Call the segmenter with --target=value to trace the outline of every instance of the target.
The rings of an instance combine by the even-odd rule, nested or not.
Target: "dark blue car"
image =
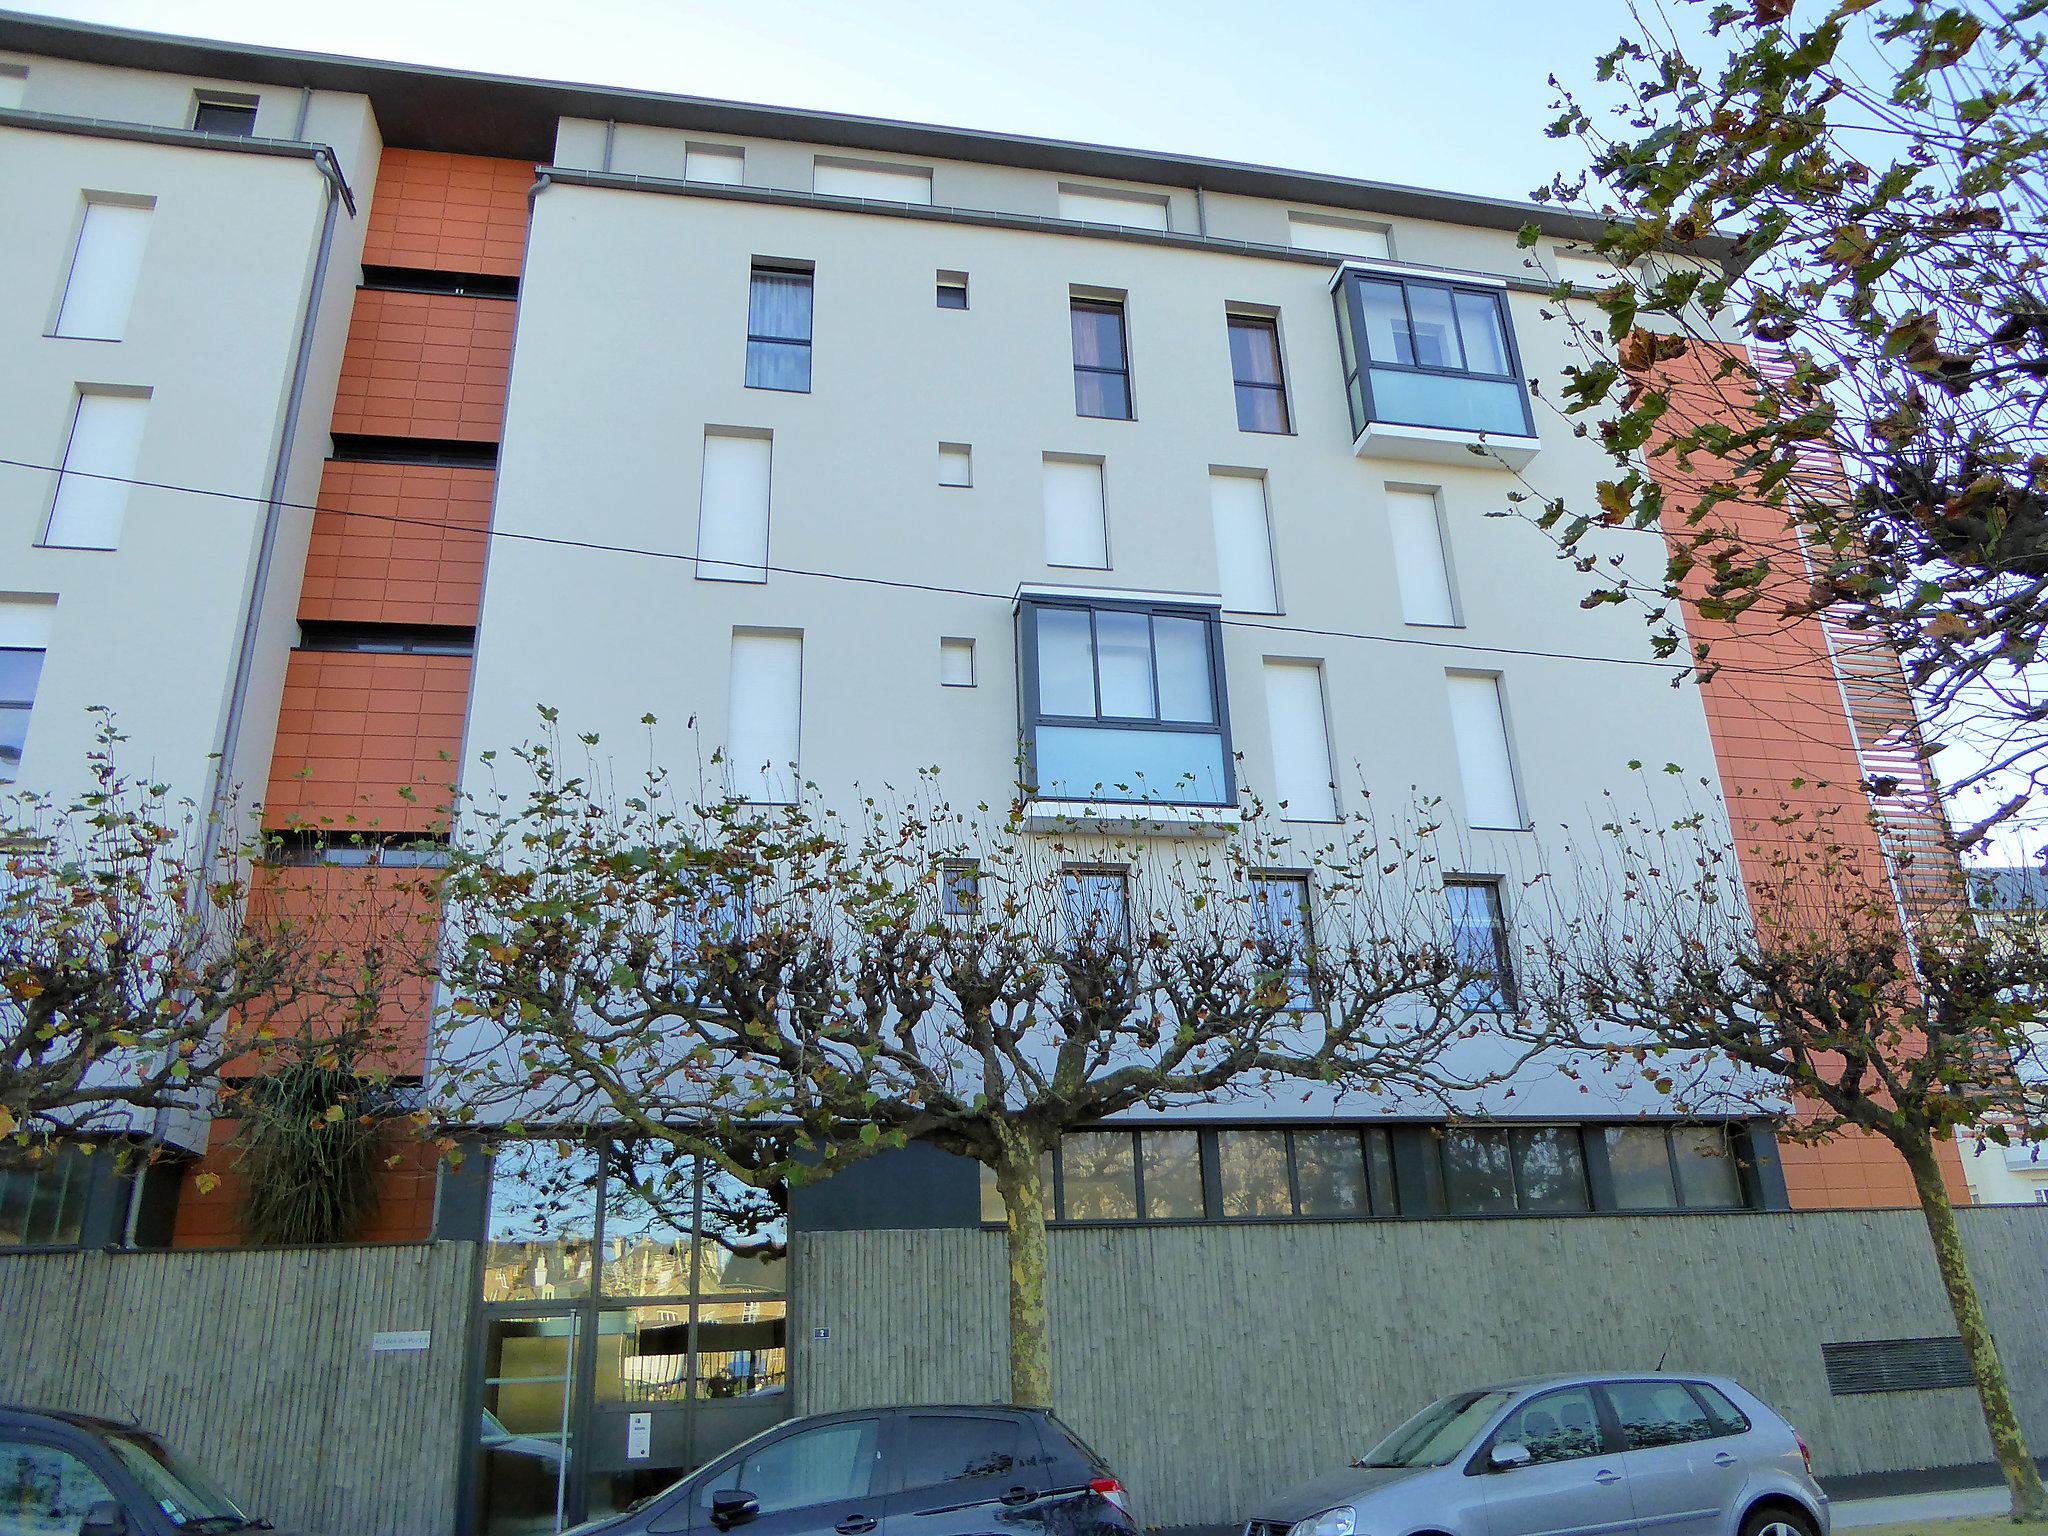
[[[269,1522],[249,1517],[199,1473],[173,1455],[161,1440],[144,1430],[84,1414],[40,1411],[0,1405],[0,1532],[10,1536],[222,1536],[226,1533],[271,1529]]]

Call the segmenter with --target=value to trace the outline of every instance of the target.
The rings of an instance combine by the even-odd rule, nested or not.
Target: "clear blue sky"
[[[1042,0],[968,4],[904,0],[436,0],[335,0],[317,5],[266,0],[13,0],[21,9],[117,25],[302,49],[891,117],[1211,156],[1519,198],[1572,160],[1573,146],[1545,140],[1550,73],[1581,82],[1628,21],[1622,0],[1575,0],[1541,6],[1513,0],[1435,0],[1428,4],[1307,0],[1261,5],[1224,0]]]

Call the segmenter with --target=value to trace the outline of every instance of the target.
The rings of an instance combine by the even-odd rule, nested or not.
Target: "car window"
[[[1548,1392],[1534,1398],[1509,1414],[1492,1437],[1492,1444],[1518,1443],[1526,1447],[1535,1463],[1557,1462],[1599,1454],[1604,1450],[1604,1441],[1591,1388],[1573,1387]]]
[[[864,1497],[870,1492],[877,1457],[878,1422],[872,1418],[831,1423],[800,1431],[756,1449],[701,1489],[699,1499],[707,1509],[718,1491],[744,1489],[758,1500],[762,1514]]]
[[[1685,1383],[1674,1381],[1611,1382],[1606,1388],[1621,1424],[1626,1446],[1632,1450],[1687,1443],[1713,1437],[1719,1433]]]
[[[75,1536],[93,1505],[113,1497],[104,1482],[76,1456],[57,1447],[15,1438],[0,1437],[0,1536]]]
[[[1444,1466],[1467,1447],[1496,1411],[1511,1399],[1512,1393],[1497,1390],[1462,1394],[1437,1400],[1393,1431],[1357,1462],[1362,1468]]]
[[[1752,1426],[1747,1416],[1723,1393],[1708,1383],[1689,1381],[1688,1386],[1700,1400],[1714,1426],[1717,1435],[1736,1435],[1748,1432]]]
[[[1023,1426],[1014,1420],[990,1417],[911,1415],[902,1423],[902,1487],[911,1490],[1021,1472],[1036,1449],[1026,1439]]]

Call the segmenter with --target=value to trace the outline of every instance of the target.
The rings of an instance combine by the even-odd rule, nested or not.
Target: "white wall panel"
[[[1450,672],[1447,677],[1451,716],[1469,823],[1476,828],[1512,829],[1526,826],[1526,815],[1520,799],[1506,728],[1501,678],[1491,674]]]
[[[693,181],[718,184],[738,185],[744,181],[744,149],[719,146],[688,145],[685,156],[685,179]]]
[[[1054,566],[1108,569],[1108,560],[1103,464],[1097,460],[1078,460],[1048,457],[1044,460],[1044,520],[1046,564]]]
[[[1449,574],[1439,505],[1434,494],[1424,491],[1389,489],[1387,495],[1388,516],[1403,616],[1408,624],[1450,626],[1458,623]]]
[[[794,802],[799,786],[802,637],[796,633],[736,629],[733,633],[729,677],[729,706],[725,757],[729,790],[734,797],[751,803],[774,804]]]
[[[769,536],[772,441],[764,436],[707,432],[704,439],[696,575],[703,580],[766,582]]]
[[[123,479],[134,474],[149,404],[146,396],[81,391],[44,542],[52,546],[111,550],[119,546],[130,489]]]
[[[1162,196],[1103,188],[1079,188],[1062,185],[1059,195],[1059,213],[1062,218],[1085,222],[1162,230],[1170,228],[1168,200]]]
[[[65,337],[119,341],[124,336],[146,247],[152,210],[146,205],[104,200],[88,200],[76,243],[55,332]]]
[[[1263,665],[1275,774],[1271,798],[1285,802],[1283,819],[1297,821],[1331,821],[1337,816],[1333,767],[1321,665],[1312,661],[1268,660]]]
[[[814,162],[813,190],[822,194],[927,205],[932,202],[932,181],[930,168],[846,162],[820,158]]]
[[[1263,477],[1234,474],[1211,473],[1210,493],[1222,605],[1227,610],[1268,613],[1280,612],[1275,575],[1266,481]]]

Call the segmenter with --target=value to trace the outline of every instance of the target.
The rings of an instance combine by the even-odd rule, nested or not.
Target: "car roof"
[[[138,1425],[72,1410],[36,1408],[24,1405],[0,1403],[0,1419],[54,1422],[90,1431],[115,1431],[134,1432]]]
[[[1525,1391],[1531,1389],[1615,1381],[1661,1380],[1702,1381],[1720,1383],[1725,1379],[1701,1373],[1678,1370],[1597,1370],[1519,1378],[1501,1381],[1475,1391]]]

